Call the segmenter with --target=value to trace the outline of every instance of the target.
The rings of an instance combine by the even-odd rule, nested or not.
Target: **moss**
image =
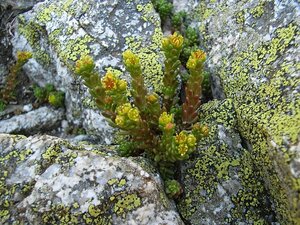
[[[63,107],[64,105],[64,93],[59,91],[54,91],[56,92],[51,92],[48,97],[48,100],[49,104],[55,107]]]

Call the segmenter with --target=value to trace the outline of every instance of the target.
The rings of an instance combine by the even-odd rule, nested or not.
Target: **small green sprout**
[[[171,21],[172,25],[175,30],[179,31],[181,30],[185,20],[187,16],[187,13],[185,11],[181,11],[177,13],[176,13],[171,17]]]
[[[168,17],[172,15],[173,8],[173,4],[171,3],[167,0],[152,0],[152,3],[156,11],[159,13],[162,23],[164,23],[164,22]]]
[[[59,91],[54,91],[56,92],[51,92],[48,97],[48,100],[49,104],[55,107],[63,107],[64,105],[64,93]]]
[[[48,97],[47,93],[45,89],[41,87],[35,86],[33,89],[33,91],[34,95],[39,102],[45,102],[47,99],[47,95]]]
[[[64,93],[60,91],[56,91],[53,85],[51,84],[46,84],[45,87],[40,87],[36,86],[33,88],[34,94],[34,95],[39,102],[39,103],[43,103],[47,102],[51,105],[55,107],[63,107],[64,105]]]
[[[181,186],[178,181],[177,181],[173,179],[174,180],[166,180],[165,182],[166,190],[166,194],[171,198],[176,198],[181,194],[182,190]]]

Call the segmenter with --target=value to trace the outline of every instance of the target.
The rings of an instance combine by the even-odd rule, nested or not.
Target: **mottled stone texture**
[[[300,189],[299,168],[300,150],[299,146],[300,116],[300,63],[299,32],[300,6],[298,1],[251,0],[233,1],[219,1],[207,0],[198,2],[198,6],[189,12],[193,18],[194,24],[198,25],[203,45],[201,47],[205,49],[208,56],[207,65],[216,80],[220,80],[220,84],[226,98],[232,101],[237,120],[237,128],[243,140],[244,146],[248,150],[242,163],[245,168],[243,184],[237,195],[230,197],[235,204],[232,217],[238,217],[245,218],[247,223],[264,224],[274,222],[282,224],[300,224]],[[243,196],[248,190],[252,190],[254,196]],[[267,196],[265,200],[257,201],[257,197],[263,195]],[[188,220],[194,218],[193,212],[185,216]],[[208,210],[207,214],[202,214],[205,219],[212,212]],[[262,205],[270,206],[267,211]],[[203,224],[199,220],[193,224]],[[187,1],[191,4],[197,1]],[[255,209],[256,213],[251,212]]]
[[[6,120],[0,120],[0,133],[18,133],[29,134],[30,132],[37,133],[41,130],[45,131],[50,130],[56,125],[60,123],[63,118],[64,112],[62,109],[55,109],[48,107],[40,107],[40,108],[21,115],[18,115]]]
[[[160,88],[162,71],[159,61],[161,57],[160,50],[160,45],[162,33],[160,27],[160,20],[149,0],[135,1],[123,1],[111,0],[107,1],[85,0],[47,0],[35,5],[32,10],[20,15],[17,20],[15,35],[13,42],[14,50],[27,50],[33,52],[33,58],[23,67],[30,79],[41,86],[51,82],[56,89],[65,92],[66,119],[69,123],[84,127],[89,135],[94,135],[104,142],[106,140],[111,141],[112,130],[104,119],[95,108],[94,104],[86,88],[82,83],[80,78],[74,75],[73,70],[76,61],[83,55],[90,55],[94,58],[99,73],[103,76],[106,71],[114,68],[119,75],[128,80],[130,75],[123,73],[122,52],[129,48],[140,56],[147,85],[157,90]]]
[[[31,8],[36,4],[39,2],[41,2],[44,0],[1,0],[0,5],[2,7],[6,9],[19,10],[27,10]]]
[[[172,202],[168,199],[163,191],[162,183],[155,169],[146,161],[142,158],[122,158],[117,156],[110,150],[101,146],[80,145],[74,146],[64,140],[46,135],[30,137],[7,135],[1,134],[0,139],[0,171],[1,175],[0,186],[0,224],[97,224],[101,225],[118,224],[138,225],[161,224],[176,225],[183,224]]]

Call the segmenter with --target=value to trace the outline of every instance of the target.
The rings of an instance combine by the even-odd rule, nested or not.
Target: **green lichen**
[[[88,43],[90,43],[93,39],[92,37],[86,34],[82,37],[78,37],[74,39],[70,39],[66,42],[65,46],[61,46],[62,48],[58,53],[58,54],[62,61],[66,63],[70,60],[74,62],[83,55],[88,55],[90,52],[90,48],[88,47]]]
[[[75,11],[79,9],[72,8],[73,0],[69,0],[61,4],[57,2],[46,5],[41,5],[39,10],[35,17],[28,21],[22,16],[19,17],[19,29],[21,34],[25,36],[34,51],[34,57],[45,65],[49,65],[51,58],[46,49],[43,48],[42,40],[47,39],[47,35],[49,42],[56,51],[62,62],[64,62],[67,66],[71,63],[77,60],[80,56],[89,54],[90,50],[88,44],[94,40],[92,37],[87,34],[75,38],[71,35],[74,33],[74,27],[68,26],[62,28],[58,28],[52,31],[47,34],[47,33],[43,27],[48,23],[51,23],[53,16],[61,16],[65,12],[71,15],[75,15]],[[80,9],[84,12],[91,6],[88,4],[83,4],[82,9]],[[59,37],[64,36],[65,34],[68,38],[62,41]]]
[[[125,42],[128,47],[136,54],[137,54],[141,61],[143,73],[146,85],[149,87],[154,88],[154,91],[160,92],[162,87],[162,80],[163,76],[162,67],[160,62],[162,56],[158,51],[161,46],[161,42],[163,35],[160,26],[160,21],[158,20],[152,5],[153,4],[149,3],[144,5],[138,4],[137,9],[141,14],[141,19],[150,22],[154,27],[154,33],[151,38],[151,42],[145,47],[143,38],[130,36],[125,38]]]
[[[26,21],[24,17],[23,16],[19,16],[19,30],[21,34],[25,37],[32,48],[33,50],[33,57],[37,60],[44,65],[49,65],[50,61],[50,56],[42,46],[41,41],[42,36],[45,34],[45,29],[40,25],[32,21]]]
[[[244,25],[245,21],[245,11],[243,11],[245,10],[241,11],[237,13],[236,14],[236,22],[239,24]]]
[[[222,141],[216,142],[218,135],[218,128],[220,124],[230,132],[236,125],[235,115],[232,101],[228,100],[221,103],[217,101],[213,101],[209,103],[204,104],[201,109],[201,118],[204,123],[210,124],[209,129],[210,129],[209,136],[199,142],[198,149],[199,149],[194,159],[190,159],[187,161],[184,174],[185,192],[184,196],[179,203],[179,210],[183,217],[188,220],[197,216],[195,213],[200,205],[212,198],[216,190],[218,184],[223,181],[228,180],[232,175],[230,177],[230,169],[240,166],[240,158],[238,154],[232,152],[232,146],[230,146],[226,143]],[[229,134],[233,137],[237,134],[231,133]]]
[[[45,7],[41,10],[40,9],[36,17],[38,21],[45,24],[46,23],[51,21],[52,19],[51,13],[52,14],[54,12],[60,11],[59,7],[58,7],[54,4],[50,4],[49,6]]]
[[[25,182],[17,184],[10,185],[6,183],[6,179],[11,176],[13,172],[18,165],[26,160],[29,156],[33,154],[33,150],[24,148],[26,149],[16,150],[12,149],[11,151],[3,153],[5,152],[1,151],[0,154],[0,169],[1,167],[0,176],[0,193],[2,197],[0,201],[0,224],[10,223],[10,219],[11,215],[12,207],[14,207],[15,201],[15,195],[21,195],[25,196],[32,190],[34,183],[32,182]],[[26,137],[20,135],[16,135],[15,137],[10,139],[9,142],[12,147],[19,141]]]
[[[42,222],[45,224],[57,224],[55,223],[64,224],[80,224],[78,219],[79,213],[74,212],[73,213],[71,208],[63,205],[52,205],[51,207],[51,211],[46,211],[42,213],[41,214]]]
[[[131,211],[141,206],[141,201],[140,197],[137,196],[137,194],[123,194],[125,195],[118,196],[117,200],[114,206],[113,210],[116,215],[121,216],[124,218],[126,217],[127,212]]]
[[[284,224],[291,224],[300,219],[300,213],[297,206],[293,203],[299,201],[296,188],[297,179],[292,179],[288,167],[291,156],[288,150],[287,142],[294,146],[298,141],[300,112],[299,107],[299,93],[290,91],[296,89],[299,85],[299,79],[289,75],[297,73],[299,69],[293,59],[289,57],[285,57],[291,49],[298,47],[294,40],[299,37],[299,28],[295,23],[291,23],[284,27],[277,28],[272,36],[271,40],[254,46],[250,43],[245,51],[241,51],[230,61],[224,60],[224,64],[221,68],[220,73],[222,80],[227,80],[224,84],[224,89],[227,96],[234,99],[234,103],[238,117],[240,132],[252,145],[252,155],[255,168],[262,168],[258,175],[265,180],[264,184],[267,191],[271,195],[272,202],[275,206],[278,219]],[[236,93],[240,93],[237,97]]]
[[[132,37],[128,37],[125,39],[126,43],[133,52],[140,58],[145,82],[148,87],[152,87],[155,91],[160,92],[162,88],[162,81],[163,77],[162,66],[160,62],[162,57],[157,53],[157,49],[160,49],[162,37],[162,33],[160,28],[156,28],[154,33],[152,37],[152,43],[146,47],[143,46],[143,41],[139,38]]]
[[[55,145],[51,145],[42,155],[42,158],[44,161],[43,165],[47,164],[46,165],[45,167],[50,164],[54,162],[56,158],[60,155],[62,151],[61,146],[60,144],[53,144]]]
[[[258,18],[262,16],[264,13],[264,3],[260,2],[257,6],[251,9],[250,8],[250,13],[254,18]]]

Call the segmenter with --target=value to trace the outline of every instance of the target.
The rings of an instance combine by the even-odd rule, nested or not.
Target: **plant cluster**
[[[18,52],[17,53],[17,57],[16,62],[10,69],[10,71],[6,79],[6,82],[4,87],[0,92],[0,111],[3,111],[8,103],[13,100],[15,99],[15,94],[14,92],[16,87],[18,83],[18,79],[17,78],[24,64],[27,63],[30,58],[32,58],[32,53],[24,51],[20,51]]]
[[[64,93],[60,91],[56,91],[53,85],[51,84],[46,84],[45,87],[40,87],[36,86],[33,88],[34,94],[34,95],[39,102],[40,103],[48,103],[53,106],[56,107],[63,107],[64,105]]]
[[[190,19],[185,11],[180,11],[175,13],[173,5],[170,1],[166,0],[152,0],[152,3],[155,9],[159,14],[163,25],[168,19],[172,25],[171,30],[183,34],[184,40],[182,50],[179,58],[182,64],[186,66],[188,59],[192,52],[197,50],[200,44],[199,39],[200,41],[199,33],[196,29],[190,26]],[[203,92],[206,97],[210,98],[212,94],[211,93],[210,85],[211,87],[210,74],[205,72],[203,82]],[[185,83],[186,78],[183,74],[182,78]]]
[[[201,87],[203,79],[204,62],[206,58],[205,53],[201,50],[193,51],[186,65],[190,72],[185,89],[185,99],[182,105],[178,104],[179,76],[179,69],[181,65],[179,58],[182,50],[184,38],[176,32],[172,35],[162,40],[162,49],[165,55],[165,59],[162,97],[155,93],[150,93],[145,86],[139,57],[130,50],[126,50],[123,54],[123,59],[126,69],[131,76],[131,90],[132,102],[127,96],[127,82],[116,75],[115,73],[108,71],[101,79],[95,69],[95,65],[91,57],[84,56],[76,62],[75,72],[82,77],[91,94],[94,98],[97,105],[105,117],[107,117],[112,125],[122,130],[123,134],[127,135],[130,140],[120,144],[119,153],[124,156],[138,155],[143,153],[154,160],[166,182],[168,193],[171,197],[177,195],[180,190],[180,186],[176,180],[172,180],[174,171],[172,167],[175,162],[186,159],[196,148],[197,142],[208,134],[208,126],[198,123],[198,110],[200,105]]]
[[[152,0],[152,3],[156,11],[159,13],[162,23],[171,15],[172,15],[173,8],[173,4],[167,0]]]

